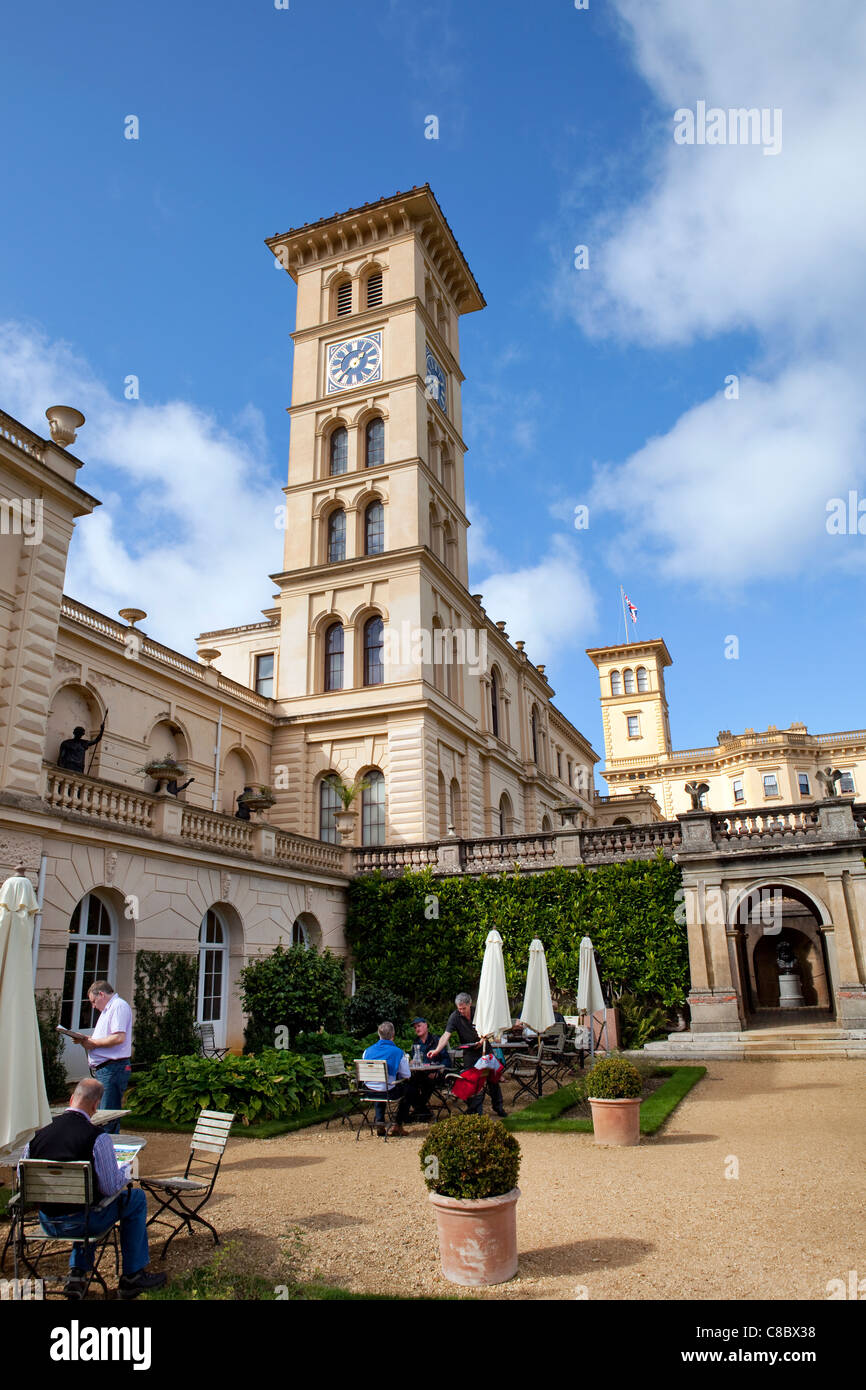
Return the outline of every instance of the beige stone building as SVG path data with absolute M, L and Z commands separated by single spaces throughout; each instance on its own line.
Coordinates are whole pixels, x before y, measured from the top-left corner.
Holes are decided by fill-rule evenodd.
M 858 800 L 866 799 L 866 729 L 823 734 L 809 734 L 805 725 L 797 722 L 786 729 L 748 730 L 736 736 L 727 730 L 719 733 L 714 747 L 673 750 L 664 675 L 665 668 L 672 664 L 665 642 L 659 639 L 590 649 L 587 653 L 599 672 L 605 751 L 604 775 L 612 799 L 640 791 L 655 798 L 654 818 L 669 819 L 692 808 L 687 783 L 707 783 L 701 804 L 711 811 L 773 809 L 809 803 L 826 795 L 816 775 L 828 766 L 843 773 L 837 790 Z

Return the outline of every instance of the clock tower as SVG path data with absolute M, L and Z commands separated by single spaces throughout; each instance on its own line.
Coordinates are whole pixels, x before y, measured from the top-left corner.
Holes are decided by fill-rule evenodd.
M 276 697 L 280 713 L 272 751 L 271 782 L 278 801 L 269 818 L 280 827 L 311 836 L 335 840 L 336 779 L 363 783 L 354 839 L 365 844 L 435 840 L 452 833 L 465 837 L 538 829 L 568 792 L 553 787 L 555 766 L 591 785 L 592 749 L 557 712 L 554 735 L 547 680 L 468 591 L 459 327 L 462 316 L 484 308 L 484 298 L 431 189 L 425 185 L 267 239 L 270 254 L 297 285 L 290 439 L 283 566 L 265 623 L 205 635 L 221 652 L 220 670 Z

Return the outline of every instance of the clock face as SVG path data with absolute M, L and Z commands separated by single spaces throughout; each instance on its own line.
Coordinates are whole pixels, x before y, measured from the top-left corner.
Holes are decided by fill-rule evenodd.
M 426 350 L 426 387 L 428 395 L 439 405 L 443 412 L 447 414 L 446 378 L 443 370 L 428 346 Z
M 327 388 L 328 393 L 345 390 L 381 379 L 382 365 L 381 333 L 377 332 L 334 344 L 328 347 Z

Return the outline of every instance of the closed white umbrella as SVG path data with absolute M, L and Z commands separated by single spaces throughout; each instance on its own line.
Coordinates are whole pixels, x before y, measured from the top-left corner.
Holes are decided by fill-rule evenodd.
M 606 1033 L 606 1006 L 590 938 L 586 936 L 581 939 L 579 951 L 579 973 L 576 1004 L 577 1014 L 589 1014 L 590 1052 L 594 1057 L 594 1036 L 591 1017 L 600 1010 L 604 1013 Z
M 45 1084 L 32 978 L 32 944 L 34 920 L 38 905 L 33 887 L 20 866 L 0 887 L 0 1152 L 11 1152 L 24 1145 L 38 1129 L 50 1123 L 51 1118 Z
M 512 1021 L 508 998 L 501 935 L 493 929 L 487 936 L 480 981 L 473 1022 L 479 1037 L 485 1037 L 510 1027 Z
M 555 1024 L 555 1020 L 544 949 L 541 940 L 536 937 L 530 944 L 528 968 L 523 1003 L 520 1018 L 522 1022 L 539 1035 Z

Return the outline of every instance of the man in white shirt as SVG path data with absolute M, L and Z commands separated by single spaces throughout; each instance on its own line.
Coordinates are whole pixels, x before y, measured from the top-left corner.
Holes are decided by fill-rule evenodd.
M 129 1004 L 118 995 L 107 980 L 97 980 L 88 989 L 88 999 L 100 1015 L 90 1038 L 78 1032 L 70 1035 L 88 1051 L 91 1075 L 102 1083 L 104 1088 L 103 1109 L 119 1109 L 131 1073 L 132 1012 Z M 106 1133 L 119 1133 L 119 1120 L 104 1127 Z

